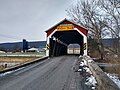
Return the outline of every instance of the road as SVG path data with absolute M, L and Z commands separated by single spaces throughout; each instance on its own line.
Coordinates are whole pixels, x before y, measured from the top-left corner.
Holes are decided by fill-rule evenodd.
M 73 68 L 75 67 L 78 57 L 76 56 L 59 56 L 61 57 L 56 57 L 45 60 L 35 64 L 31 65 L 28 66 L 13 72 L 4 76 L 0 77 L 0 90 L 89 90 L 84 88 L 87 88 L 83 86 L 83 80 L 80 76 L 78 72 L 75 72 Z

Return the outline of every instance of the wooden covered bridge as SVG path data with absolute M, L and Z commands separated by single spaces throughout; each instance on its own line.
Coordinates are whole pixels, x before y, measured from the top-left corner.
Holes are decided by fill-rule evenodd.
M 63 20 L 46 31 L 47 35 L 47 46 L 46 55 L 52 57 L 50 56 L 54 56 L 67 55 L 68 54 L 67 51 L 69 45 L 72 44 L 76 44 L 80 45 L 80 53 L 78 54 L 83 55 L 87 55 L 87 36 L 88 30 L 85 28 L 81 26 L 66 19 Z

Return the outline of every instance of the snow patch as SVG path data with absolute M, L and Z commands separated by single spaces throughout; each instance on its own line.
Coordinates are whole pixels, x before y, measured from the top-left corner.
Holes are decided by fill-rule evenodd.
M 93 60 L 88 60 L 88 64 L 89 63 L 93 62 Z
M 80 55 L 79 58 L 82 58 L 84 56 Z
M 82 58 L 82 62 L 85 64 L 83 65 L 87 65 L 87 61 L 83 59 Z
M 82 69 L 78 69 L 78 71 L 82 71 Z
M 85 84 L 89 86 L 93 86 L 90 88 L 94 89 L 95 89 L 95 88 L 97 84 L 97 82 L 94 76 L 91 75 L 91 76 L 87 78 Z
M 80 62 L 80 66 L 84 66 L 85 65 L 84 62 Z
M 106 73 L 109 78 L 120 88 L 120 81 L 119 77 L 115 74 Z
M 80 65 L 79 65 L 80 66 L 78 70 L 79 72 L 81 72 L 82 75 L 83 75 L 83 77 L 85 77 L 86 79 L 85 84 L 90 87 L 92 90 L 95 90 L 96 89 L 97 82 L 94 76 L 92 75 L 92 73 L 89 67 L 88 67 L 88 63 L 90 63 L 94 61 L 92 59 L 90 59 L 90 57 L 86 57 L 87 59 L 83 58 L 82 61 L 80 62 Z M 86 74 L 89 73 L 89 74 Z M 84 72 L 85 71 L 85 72 Z M 83 73 L 84 73 L 84 74 Z
M 84 67 L 82 68 L 86 70 L 86 72 L 87 72 L 91 74 L 92 74 L 92 73 L 88 67 Z
M 21 67 L 23 68 L 19 68 L 15 70 L 10 71 L 0 74 L 0 77 L 4 76 L 11 73 L 18 71 L 25 68 L 26 67 Z
M 4 76 L 13 72 L 14 71 L 10 71 L 2 74 L 0 74 L 0 77 Z

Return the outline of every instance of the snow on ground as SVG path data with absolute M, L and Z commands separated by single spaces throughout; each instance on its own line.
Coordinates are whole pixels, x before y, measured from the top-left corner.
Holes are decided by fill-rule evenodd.
M 91 74 L 92 74 L 92 73 L 88 67 L 84 67 L 82 68 L 86 70 L 86 72 L 87 72 Z
M 0 74 L 0 77 L 4 76 L 13 72 L 14 71 L 10 71 L 5 73 Z
M 88 63 L 90 63 L 94 60 L 89 59 L 91 60 L 88 60 Z
M 83 61 L 81 61 L 80 64 L 80 66 L 84 66 L 85 65 Z
M 120 81 L 119 77 L 115 74 L 106 73 L 109 78 L 115 83 L 116 83 L 116 84 L 120 89 Z
M 97 82 L 94 76 L 92 74 L 91 76 L 87 78 L 85 84 L 89 86 L 91 86 L 92 89 L 95 89 L 95 87 L 97 83 Z
M 23 68 L 19 68 L 15 70 L 10 71 L 0 74 L 0 78 L 1 77 L 11 73 L 18 71 L 26 67 L 21 67 Z
M 79 69 L 77 70 L 82 73 L 81 74 L 83 74 L 83 77 L 85 77 L 86 78 L 86 82 L 85 82 L 86 85 L 92 88 L 90 88 L 94 90 L 96 88 L 97 82 L 95 78 L 92 74 L 91 70 L 89 69 L 88 64 L 86 64 L 92 62 L 93 60 L 89 59 L 87 61 L 85 59 L 82 59 L 82 61 L 80 62 Z M 84 71 L 86 71 L 84 72 Z M 80 57 L 81 58 L 81 57 Z M 83 73 L 84 73 L 84 74 Z
M 82 71 L 82 69 L 78 69 L 78 73 L 80 71 Z

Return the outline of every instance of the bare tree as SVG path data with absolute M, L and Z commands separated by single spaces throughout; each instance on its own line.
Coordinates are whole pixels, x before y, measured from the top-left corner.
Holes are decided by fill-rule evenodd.
M 103 23 L 106 27 L 111 33 L 112 38 L 114 38 L 114 44 L 113 42 L 114 47 L 114 51 L 119 55 L 120 55 L 120 0 L 100 0 L 99 3 L 100 9 L 103 11 L 104 15 L 105 16 L 103 16 L 107 23 Z
M 84 27 L 88 28 L 89 32 L 89 35 L 97 42 L 98 48 L 99 51 L 101 55 L 101 59 L 103 59 L 104 55 L 104 48 L 102 43 L 102 39 L 106 36 L 110 36 L 110 35 L 114 38 L 116 38 L 117 42 L 117 44 L 115 44 L 117 48 L 116 52 L 120 52 L 119 48 L 120 46 L 119 44 L 120 40 L 119 42 L 120 34 L 120 1 L 118 0 L 81 0 L 77 2 L 76 5 L 72 6 L 71 8 L 67 10 L 68 15 L 70 16 L 73 21 L 79 24 L 84 26 Z
M 75 6 L 71 7 L 68 11 L 67 9 L 68 14 L 72 19 L 73 21 L 84 26 L 84 27 L 88 28 L 90 36 L 92 36 L 92 37 L 97 43 L 98 49 L 101 55 L 101 59 L 103 59 L 104 51 L 103 45 L 101 39 L 102 41 L 102 35 L 105 30 L 105 25 L 101 22 L 105 22 L 103 18 L 102 20 L 102 16 L 99 14 L 98 1 L 92 0 L 88 1 L 90 0 L 86 0 L 82 1 L 78 1 L 78 2 Z

